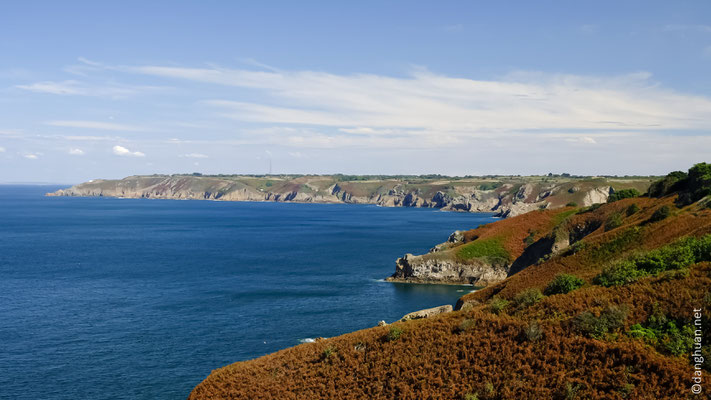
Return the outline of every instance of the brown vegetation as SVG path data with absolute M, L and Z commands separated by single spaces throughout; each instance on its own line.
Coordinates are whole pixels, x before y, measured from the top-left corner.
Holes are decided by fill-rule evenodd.
M 253 360 L 236 363 L 215 371 L 193 391 L 189 399 L 461 399 L 470 398 L 487 399 L 674 399 L 693 398 L 689 390 L 692 367 L 687 357 L 672 356 L 626 333 L 632 325 L 646 321 L 653 313 L 661 313 L 681 324 L 691 324 L 693 308 L 704 308 L 704 343 L 709 343 L 711 312 L 711 262 L 700 262 L 683 271 L 669 271 L 620 286 L 604 287 L 593 284 L 593 278 L 606 266 L 619 259 L 666 245 L 682 237 L 711 234 L 711 210 L 696 203 L 678 209 L 674 195 L 659 199 L 631 198 L 574 213 L 570 207 L 553 211 L 536 211 L 466 232 L 465 241 L 502 237 L 504 247 L 512 254 L 521 254 L 532 231 L 534 240 L 561 232 L 571 236 L 571 246 L 549 259 L 529 267 L 502 282 L 463 297 L 458 303 L 459 311 L 433 318 L 377 327 L 291 348 Z M 555 276 L 563 273 L 584 279 L 584 286 L 568 293 L 545 296 L 541 294 Z M 591 334 L 581 323 L 581 314 L 592 324 L 614 311 L 616 320 L 599 333 Z M 665 205 L 671 209 L 670 217 L 656 222 L 649 221 L 654 212 Z M 606 230 L 604 225 L 611 215 L 619 215 L 622 223 Z M 640 210 L 629 214 L 625 211 L 634 203 Z M 399 334 L 393 339 L 393 325 Z

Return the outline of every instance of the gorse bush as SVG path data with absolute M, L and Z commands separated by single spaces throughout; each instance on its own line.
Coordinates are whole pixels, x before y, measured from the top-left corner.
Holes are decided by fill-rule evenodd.
M 575 202 L 571 202 L 573 201 L 566 203 L 566 206 L 571 207 L 576 207 L 579 205 Z
M 651 222 L 657 222 L 665 219 L 671 215 L 671 210 L 666 204 L 655 211 L 652 215 L 649 220 Z
M 619 262 L 605 269 L 593 279 L 593 283 L 607 287 L 622 285 L 633 282 L 644 276 L 655 275 L 665 271 L 683 269 L 693 264 L 705 261 L 711 261 L 711 235 L 706 235 L 700 238 L 691 237 L 683 239 L 674 243 Z
M 544 296 L 540 290 L 536 288 L 530 288 L 532 289 L 527 289 L 519 293 L 515 296 L 513 300 L 514 304 L 517 308 L 524 308 L 529 307 L 535 304 L 541 300 Z
M 637 338 L 654 347 L 661 352 L 679 356 L 686 354 L 692 349 L 694 337 L 693 329 L 689 325 L 682 322 L 676 321 L 658 312 L 654 312 L 644 323 L 632 325 L 627 333 L 630 337 Z
M 634 203 L 629 206 L 628 206 L 626 210 L 626 214 L 628 217 L 640 211 L 640 207 L 635 203 Z
M 403 331 L 402 329 L 396 326 L 391 326 L 385 338 L 387 342 L 395 341 L 401 338 Z
M 631 188 L 633 189 L 625 189 L 617 191 L 609 195 L 607 203 L 610 203 L 627 198 L 639 197 L 642 194 L 638 190 Z
M 619 213 L 615 213 L 611 215 L 610 215 L 607 220 L 604 227 L 605 231 L 607 231 L 620 227 L 623 223 L 623 219 L 621 214 Z
M 494 296 L 496 297 L 493 297 L 490 304 L 489 305 L 489 310 L 493 313 L 498 315 L 499 314 L 508 306 L 509 302 L 510 301 L 497 297 L 499 296 Z
M 620 306 L 610 306 L 601 311 L 599 316 L 595 316 L 592 312 L 588 311 L 583 312 L 573 319 L 573 325 L 578 331 L 594 338 L 600 338 L 609 333 L 613 333 L 619 330 L 623 327 L 629 311 L 629 307 L 625 304 Z
M 549 284 L 546 288 L 544 292 L 547 295 L 561 294 L 565 294 L 577 289 L 584 285 L 585 281 L 575 276 L 568 274 L 558 274 Z

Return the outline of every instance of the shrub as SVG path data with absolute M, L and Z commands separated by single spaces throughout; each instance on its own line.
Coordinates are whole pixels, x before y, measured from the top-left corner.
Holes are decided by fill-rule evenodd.
M 625 304 L 620 306 L 610 306 L 601 311 L 600 316 L 595 316 L 592 312 L 588 311 L 583 312 L 573 319 L 573 324 L 577 330 L 593 338 L 602 338 L 605 334 L 615 332 L 623 327 L 629 311 L 629 307 Z
M 542 293 L 539 289 L 535 288 L 530 288 L 519 293 L 515 296 L 513 300 L 516 307 L 521 308 L 529 307 L 533 305 L 539 301 L 544 297 Z
M 593 279 L 593 283 L 608 287 L 627 284 L 635 281 L 642 277 L 649 275 L 655 275 L 665 271 L 674 270 L 681 270 L 693 264 L 704 261 L 711 261 L 711 235 L 707 235 L 700 238 L 686 238 L 671 244 L 619 262 L 605 269 Z
M 574 243 L 566 249 L 563 255 L 566 256 L 572 255 L 577 253 L 587 248 L 587 243 L 583 241 L 579 241 Z
M 622 226 L 623 222 L 622 215 L 619 213 L 615 213 L 611 215 L 610 215 L 607 220 L 604 227 L 605 231 L 608 231 L 619 227 Z
M 566 204 L 566 206 L 571 207 L 576 207 L 579 205 L 575 202 L 571 201 Z
M 478 393 L 469 393 L 464 396 L 464 400 L 479 400 Z
M 670 173 L 664 178 L 653 183 L 648 190 L 650 197 L 661 197 L 671 193 L 682 189 L 686 184 L 688 177 L 687 173 L 680 171 L 675 171 Z
M 565 294 L 577 289 L 584 285 L 585 281 L 575 276 L 567 274 L 558 274 L 553 280 L 546 288 L 544 293 L 547 295 L 561 294 Z
M 498 315 L 499 314 L 508 306 L 509 302 L 510 301 L 495 296 L 491 301 L 491 302 L 489 306 L 489 310 L 493 313 Z
M 321 360 L 327 360 L 335 354 L 337 350 L 336 348 L 332 346 L 328 346 L 328 347 L 324 349 L 321 355 Z
M 671 210 L 666 204 L 655 211 L 652 215 L 649 220 L 651 222 L 655 222 L 663 220 L 670 216 L 671 212 Z
M 629 216 L 630 216 L 640 211 L 640 207 L 635 203 L 634 203 L 627 207 L 626 211 L 626 215 Z
M 403 330 L 400 328 L 396 326 L 391 326 L 387 335 L 386 336 L 386 341 L 394 341 L 399 340 L 403 333 Z
M 639 197 L 642 194 L 637 190 L 633 188 L 631 189 L 625 189 L 617 191 L 609 195 L 607 203 L 610 203 L 627 198 Z
M 541 339 L 543 335 L 542 330 L 540 326 L 536 321 L 531 321 L 524 330 L 524 335 L 527 340 L 531 342 L 535 342 Z
M 599 285 L 607 287 L 623 285 L 633 282 L 646 275 L 646 274 L 638 269 L 634 261 L 626 260 L 605 269 L 593 279 L 593 283 Z
M 460 323 L 457 328 L 457 332 L 462 333 L 468 331 L 472 329 L 476 326 L 476 320 L 467 318 L 464 318 Z
M 688 170 L 688 176 L 687 189 L 691 197 L 689 201 L 693 202 L 697 201 L 706 196 L 711 195 L 711 164 L 703 163 L 698 163 Z
M 627 333 L 631 337 L 639 339 L 655 347 L 658 351 L 678 356 L 689 353 L 693 345 L 694 333 L 692 328 L 682 323 L 672 320 L 665 315 L 657 312 L 651 315 L 643 324 L 634 324 Z

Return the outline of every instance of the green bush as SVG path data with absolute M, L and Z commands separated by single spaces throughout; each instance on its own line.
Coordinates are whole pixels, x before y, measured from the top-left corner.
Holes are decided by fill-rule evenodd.
M 662 197 L 671 193 L 682 189 L 686 184 L 688 177 L 687 173 L 680 171 L 675 171 L 670 173 L 664 178 L 653 183 L 648 190 L 650 197 Z
M 679 240 L 671 244 L 619 262 L 605 269 L 593 279 L 593 283 L 608 287 L 622 285 L 633 282 L 644 276 L 655 275 L 665 271 L 682 270 L 693 264 L 705 261 L 711 261 L 711 234 L 698 238 L 692 237 Z
M 625 304 L 620 306 L 610 306 L 601 311 L 600 316 L 595 316 L 592 312 L 588 311 L 583 312 L 573 319 L 573 326 L 579 331 L 593 338 L 600 338 L 609 333 L 613 333 L 619 330 L 623 327 L 629 311 L 629 307 Z
M 468 331 L 472 329 L 476 326 L 476 320 L 468 318 L 464 318 L 460 323 L 457 328 L 457 332 L 462 333 Z
M 635 203 L 634 203 L 629 206 L 628 206 L 626 210 L 626 214 L 628 217 L 640 211 L 640 207 Z
M 652 215 L 649 220 L 651 222 L 655 222 L 663 220 L 670 216 L 671 212 L 671 210 L 668 206 L 664 205 L 655 211 Z
M 639 339 L 653 346 L 659 351 L 673 355 L 680 356 L 689 352 L 693 345 L 694 333 L 692 328 L 688 325 L 672 320 L 663 314 L 655 313 L 648 318 L 643 324 L 638 324 L 632 325 L 627 333 L 631 337 Z
M 644 272 L 638 269 L 634 261 L 626 260 L 605 269 L 593 279 L 593 283 L 599 285 L 607 287 L 623 285 L 633 282 L 646 275 Z
M 508 306 L 509 302 L 509 301 L 496 296 L 494 297 L 493 297 L 490 304 L 489 305 L 489 310 L 493 313 L 498 315 L 499 314 Z
M 565 294 L 577 289 L 584 285 L 585 281 L 575 276 L 567 274 L 558 274 L 553 280 L 546 288 L 544 293 L 547 295 L 561 294 Z
M 617 191 L 609 195 L 607 203 L 610 203 L 627 198 L 639 197 L 642 194 L 637 190 L 633 188 L 631 189 L 625 189 Z
M 571 207 L 576 207 L 579 205 L 575 202 L 571 201 L 566 204 L 566 206 Z
M 605 231 L 607 231 L 620 227 L 623 223 L 623 219 L 621 214 L 619 213 L 614 213 L 609 216 L 606 222 L 604 227 Z
M 337 350 L 336 348 L 332 346 L 328 346 L 328 347 L 324 349 L 321 355 L 321 359 L 324 360 L 326 360 L 333 356 L 336 352 Z
M 706 196 L 711 195 L 711 164 L 703 163 L 698 163 L 688 170 L 688 176 L 687 189 L 691 197 L 691 203 L 699 200 Z
M 390 342 L 390 341 L 394 341 L 399 340 L 403 333 L 403 330 L 400 328 L 396 326 L 391 326 L 387 335 L 386 336 L 386 340 Z
M 536 288 L 530 288 L 519 293 L 514 297 L 513 301 L 517 308 L 522 308 L 529 307 L 535 304 L 542 299 L 544 296 L 540 290 Z

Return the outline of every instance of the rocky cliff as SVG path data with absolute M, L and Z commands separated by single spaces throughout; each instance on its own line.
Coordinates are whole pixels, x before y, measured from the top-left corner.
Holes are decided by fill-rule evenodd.
M 650 179 L 642 178 L 633 180 L 592 178 L 548 177 L 480 177 L 456 178 L 434 177 L 382 177 L 371 179 L 359 177 L 350 181 L 342 176 L 259 176 L 232 175 L 226 176 L 153 175 L 149 176 L 133 176 L 118 180 L 93 180 L 47 194 L 51 196 L 95 196 L 133 198 L 190 199 L 232 201 L 256 201 L 371 204 L 388 207 L 419 207 L 468 212 L 492 212 L 501 217 L 515 216 L 532 210 L 561 207 L 572 202 L 583 206 L 605 201 L 611 192 L 617 189 L 631 187 L 647 188 Z

